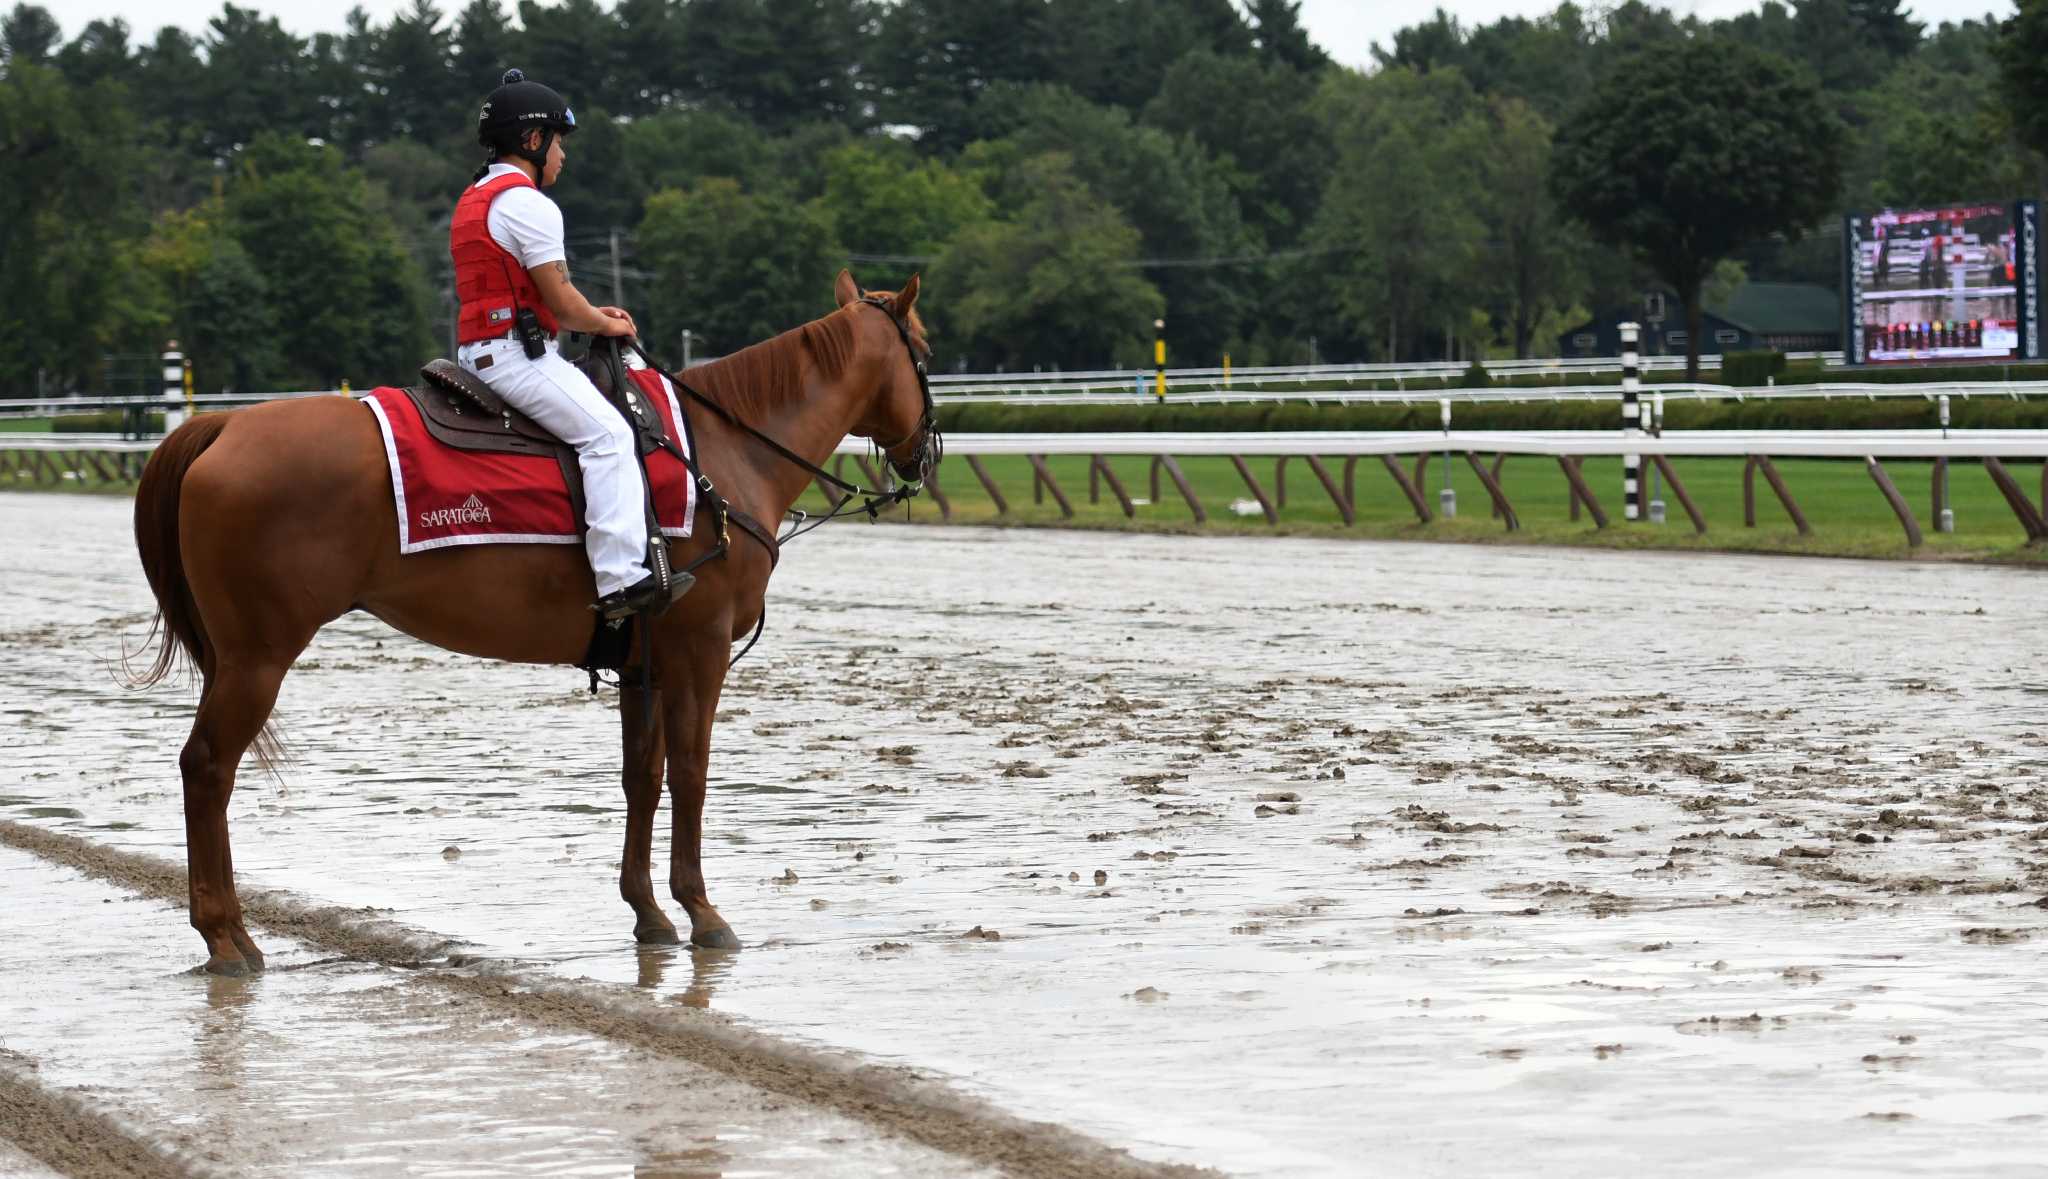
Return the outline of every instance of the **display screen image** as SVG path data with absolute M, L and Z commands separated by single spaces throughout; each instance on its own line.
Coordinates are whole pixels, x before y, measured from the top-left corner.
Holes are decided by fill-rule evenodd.
M 2031 286 L 2023 262 L 2022 220 L 2032 206 L 1989 202 L 1915 210 L 1888 210 L 1848 218 L 1851 326 L 1855 363 L 1918 363 L 2008 359 L 2027 355 L 2021 335 Z

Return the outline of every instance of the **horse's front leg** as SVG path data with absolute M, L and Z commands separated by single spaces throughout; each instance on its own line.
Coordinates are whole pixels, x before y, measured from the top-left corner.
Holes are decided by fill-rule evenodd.
M 707 640 L 687 645 L 688 656 L 671 666 L 667 709 L 668 779 L 672 805 L 671 893 L 688 915 L 692 926 L 691 944 L 707 948 L 733 950 L 742 945 L 708 898 L 701 862 L 701 847 L 711 731 L 728 664 L 730 643 Z
M 627 803 L 627 821 L 620 879 L 620 895 L 635 913 L 635 940 L 647 944 L 678 944 L 677 929 L 655 901 L 651 880 L 651 846 L 653 822 L 661 797 L 664 750 L 664 718 L 659 690 L 641 690 L 630 671 L 622 676 L 621 713 L 624 754 L 623 785 Z

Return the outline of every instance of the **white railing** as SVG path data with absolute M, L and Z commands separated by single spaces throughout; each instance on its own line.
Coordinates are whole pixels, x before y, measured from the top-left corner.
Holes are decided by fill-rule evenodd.
M 1659 436 L 1626 437 L 1617 431 L 1399 431 L 1365 432 L 1320 431 L 949 434 L 944 441 L 947 455 L 1153 455 L 1238 457 L 1392 455 L 1439 451 L 1579 457 L 1621 455 L 1894 458 L 2048 458 L 2048 430 L 1972 431 L 1950 430 L 1874 431 L 1671 431 Z M 869 445 L 865 440 L 848 438 L 838 449 L 839 454 L 866 455 Z
M 1113 455 L 1240 456 L 1413 454 L 1423 452 L 1593 456 L 1632 454 L 1679 456 L 1867 457 L 2048 458 L 2048 430 L 1879 430 L 1668 431 L 1661 436 L 1623 437 L 1619 431 L 1453 431 L 1319 431 L 948 434 L 944 445 L 950 455 Z M 0 450 L 60 452 L 148 453 L 158 440 L 125 440 L 113 435 L 0 433 Z M 849 437 L 836 450 L 841 455 L 866 455 L 869 442 Z
M 1317 365 L 1238 368 L 1187 368 L 1166 370 L 1168 400 L 1216 400 L 1216 393 L 1259 400 L 1267 386 L 1317 385 L 1316 392 L 1282 391 L 1280 397 L 1320 396 L 1322 390 L 1348 390 L 1360 383 L 1456 380 L 1468 370 L 1469 362 L 1437 361 L 1400 364 Z M 1092 394 L 1134 402 L 1150 399 L 1156 374 L 1150 369 L 1000 374 L 936 374 L 930 380 L 939 401 L 998 401 L 1019 397 L 1049 397 L 1064 402 Z M 0 399 L 0 418 L 46 417 L 135 408 L 151 412 L 174 407 L 172 402 L 146 395 L 50 398 L 30 400 Z M 1569 377 L 1620 372 L 1620 358 L 1497 360 L 1483 363 L 1494 378 L 1539 377 L 1564 381 Z M 194 407 L 216 408 L 296 398 L 345 394 L 345 389 L 198 394 L 189 399 Z M 1652 356 L 1639 361 L 1644 372 L 1678 371 L 1684 367 L 1683 356 Z M 1431 390 L 1431 395 L 1476 400 L 1478 395 L 1512 395 L 1510 390 Z M 1790 360 L 1818 360 L 1825 366 L 1840 366 L 1841 352 L 1788 353 Z M 1575 388 L 1547 387 L 1545 393 L 1576 393 Z

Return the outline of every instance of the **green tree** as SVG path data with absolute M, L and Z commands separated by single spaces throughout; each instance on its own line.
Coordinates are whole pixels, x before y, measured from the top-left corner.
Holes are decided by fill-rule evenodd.
M 1996 24 L 1988 21 L 1944 25 L 1915 56 L 1895 68 L 1867 98 L 1868 127 L 1852 139 L 1855 149 L 1847 191 L 1853 207 L 1910 207 L 1958 200 L 2008 197 L 2026 190 L 2033 180 L 2034 156 L 2017 139 L 2014 114 L 1999 89 L 1998 70 L 1991 56 L 1997 35 Z
M 110 82 L 75 88 L 53 69 L 33 64 L 24 56 L 10 58 L 0 76 L 0 157 L 10 161 L 7 182 L 0 185 L 0 289 L 8 293 L 0 302 L 0 393 L 32 392 L 39 370 L 74 386 L 94 372 L 116 326 L 114 309 L 123 277 L 118 264 L 126 247 L 141 234 L 140 220 L 129 201 L 127 171 L 138 133 L 119 86 Z
M 580 112 L 590 107 L 611 110 L 629 109 L 634 103 L 619 66 L 635 49 L 625 42 L 617 20 L 595 0 L 562 0 L 558 3 L 518 0 L 517 9 L 523 34 L 516 42 L 515 55 L 525 59 L 506 62 L 499 67 L 519 66 L 534 80 L 548 84 L 566 97 L 572 109 Z
M 1174 136 L 1151 126 L 1134 125 L 1127 110 L 1096 106 L 1060 86 L 1004 87 L 991 91 L 982 101 L 983 123 L 1016 146 L 1015 158 L 1027 161 L 1054 153 L 1067 155 L 1077 179 L 1089 191 L 1109 200 L 1141 234 L 1141 255 L 1156 262 L 1147 274 L 1165 297 L 1168 343 L 1174 355 L 1215 363 L 1244 332 L 1251 305 L 1244 283 L 1243 259 L 1261 254 L 1264 243 L 1244 223 L 1229 171 L 1212 159 L 1191 136 Z M 1028 185 L 1009 186 L 1028 200 L 1033 195 Z
M 684 328 L 692 330 L 710 352 L 730 352 L 789 329 L 832 310 L 831 281 L 845 253 L 832 240 L 829 218 L 820 210 L 774 194 L 749 194 L 734 180 L 713 177 L 686 191 L 666 190 L 649 197 L 637 237 L 637 256 L 657 273 L 649 320 L 654 338 L 671 339 Z
M 2016 14 L 2000 26 L 2000 39 L 1994 52 L 1999 66 L 1999 80 L 2021 140 L 2037 153 L 2037 159 L 2048 159 L 2048 0 L 2018 0 Z M 2037 190 L 2048 195 L 2048 164 L 2039 167 Z
M 1800 59 L 1812 70 L 1823 91 L 1839 100 L 1876 85 L 1893 64 L 1917 49 L 1921 26 L 1898 11 L 1898 0 L 1793 0 L 1793 44 Z
M 907 259 L 935 254 L 964 229 L 991 219 L 993 203 L 975 181 L 938 160 L 918 160 L 907 146 L 885 147 L 873 140 L 844 145 L 826 156 L 827 179 L 819 207 L 831 220 L 836 240 L 858 253 Z M 860 274 L 873 287 L 899 286 L 922 267 L 915 261 L 860 260 Z
M 1482 214 L 1480 164 L 1489 136 L 1484 108 L 1456 68 L 1438 68 L 1426 74 L 1391 67 L 1373 75 L 1332 73 L 1321 100 L 1336 149 L 1336 163 L 1321 207 L 1304 243 L 1318 254 L 1314 268 L 1321 297 L 1351 341 L 1390 361 L 1444 353 L 1448 336 L 1467 323 L 1477 299 L 1473 281 L 1488 227 Z
M 199 139 L 215 156 L 223 158 L 267 132 L 325 139 L 335 138 L 335 113 L 316 87 L 304 82 L 309 63 L 307 42 L 284 30 L 277 20 L 227 2 L 219 15 L 210 19 L 197 112 Z
M 454 54 L 452 29 L 430 0 L 413 0 L 411 6 L 395 14 L 387 25 L 369 33 L 363 55 L 365 68 L 356 100 L 365 111 L 360 134 L 364 142 L 407 137 L 434 141 L 466 126 L 473 128 L 474 107 L 480 97 L 468 94 L 451 68 Z
M 857 82 L 863 35 L 874 16 L 869 0 L 691 0 L 687 20 L 695 95 L 711 106 L 738 112 L 771 133 L 783 132 L 806 122 L 823 119 L 858 128 L 866 117 Z
M 1246 0 L 1245 8 L 1255 47 L 1262 57 L 1304 72 L 1317 72 L 1329 63 L 1329 56 L 1312 41 L 1300 20 L 1300 0 Z
M 1531 356 L 1536 327 L 1571 305 L 1579 293 L 1578 263 L 1584 242 L 1548 191 L 1552 164 L 1552 127 L 1520 99 L 1496 99 L 1490 106 L 1486 143 L 1480 155 L 1479 198 L 1491 236 L 1481 255 L 1478 286 L 1505 327 L 1517 359 Z
M 939 154 L 954 154 L 973 138 L 972 111 L 981 94 L 1003 81 L 1030 82 L 1052 73 L 1044 0 L 902 0 L 885 11 L 877 35 L 869 41 L 869 66 L 880 89 L 878 100 L 883 122 L 918 128 L 920 144 Z
M 477 118 L 483 99 L 498 85 L 505 69 L 519 64 L 514 58 L 520 42 L 511 17 L 497 0 L 469 0 L 456 18 L 452 37 L 453 47 L 449 86 L 464 99 L 462 129 L 465 143 L 473 143 Z
M 1474 88 L 1485 95 L 1522 100 L 1554 127 L 1591 82 L 1597 39 L 1581 8 L 1566 2 L 1548 14 L 1534 19 L 1508 18 L 1472 30 L 1459 63 Z
M 1235 194 L 1243 218 L 1269 245 L 1292 245 L 1314 214 L 1329 172 L 1330 152 L 1326 132 L 1313 107 L 1317 87 L 1313 78 L 1282 64 L 1251 57 L 1226 57 L 1204 51 L 1183 56 L 1167 71 L 1158 94 L 1144 110 L 1143 122 L 1176 135 L 1191 136 L 1218 159 Z
M 273 319 L 269 285 L 230 230 L 223 200 L 213 198 L 185 211 L 160 216 L 138 257 L 138 270 L 161 295 L 166 305 L 164 334 L 177 339 L 193 363 L 195 387 L 203 391 L 272 389 L 284 375 L 279 350 L 281 325 Z
M 1250 50 L 1250 32 L 1230 0 L 1049 0 L 1046 12 L 1052 69 L 1045 80 L 1062 85 L 1095 103 L 1140 109 L 1157 94 L 1166 71 L 1187 54 L 1197 52 L 1242 55 Z
M 752 122 L 724 110 L 669 110 L 623 127 L 626 155 L 652 190 L 689 190 L 703 180 L 719 176 L 735 180 L 747 191 L 763 191 L 776 187 L 783 179 L 776 174 L 779 162 L 776 146 Z
M 125 22 L 117 19 L 112 21 L 97 20 L 89 22 L 80 33 L 56 55 L 55 65 L 74 84 L 88 86 L 100 81 L 130 82 L 134 76 L 136 63 L 129 44 L 129 31 Z
M 959 233 L 931 272 L 933 289 L 947 293 L 934 312 L 936 341 L 977 367 L 996 366 L 1019 369 L 1041 364 L 1072 368 L 1136 363 L 1146 354 L 1152 320 L 1164 312 L 1164 296 L 1134 267 L 1141 237 L 1115 207 L 1092 192 L 1075 175 L 1071 161 L 1057 154 L 1035 158 L 1018 169 L 1017 180 L 1032 195 L 1012 220 L 983 223 Z
M 42 6 L 20 3 L 4 17 L 0 17 L 0 60 L 10 64 L 30 65 L 47 63 L 62 42 L 62 30 L 52 14 Z
M 430 307 L 424 275 L 394 230 L 394 213 L 337 150 L 279 136 L 261 136 L 237 157 L 225 196 L 225 227 L 250 260 L 268 292 L 266 313 L 275 319 L 285 379 L 328 387 L 346 378 L 356 383 L 395 382 L 408 376 L 432 346 L 426 334 Z
M 689 73 L 685 63 L 689 52 L 684 8 L 675 0 L 617 0 L 614 12 L 623 44 L 628 48 L 614 68 L 618 71 L 616 112 L 622 116 L 641 117 L 666 108 L 691 95 Z
M 1460 22 L 1442 7 L 1437 7 L 1429 19 L 1397 30 L 1393 36 L 1391 46 L 1383 50 L 1376 42 L 1372 48 L 1373 57 L 1382 69 L 1404 69 L 1425 74 L 1436 68 L 1461 67 L 1465 64 L 1467 34 Z
M 1808 76 L 1783 58 L 1726 39 L 1709 37 L 1654 46 L 1610 69 L 1557 136 L 1553 193 L 1602 239 L 1625 247 L 1674 290 L 1687 308 L 1688 376 L 1697 379 L 1701 324 L 1700 289 L 1716 263 L 1749 241 L 1771 234 L 1797 235 L 1830 213 L 1841 191 L 1845 134 Z

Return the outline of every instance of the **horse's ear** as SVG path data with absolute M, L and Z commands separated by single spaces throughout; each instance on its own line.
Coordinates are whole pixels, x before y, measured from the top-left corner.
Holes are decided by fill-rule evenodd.
M 914 274 L 893 302 L 893 314 L 900 320 L 906 321 L 914 308 L 921 286 L 921 275 Z
M 858 301 L 862 297 L 862 293 L 850 270 L 843 269 L 839 272 L 835 285 L 835 297 L 838 306 L 843 307 Z

